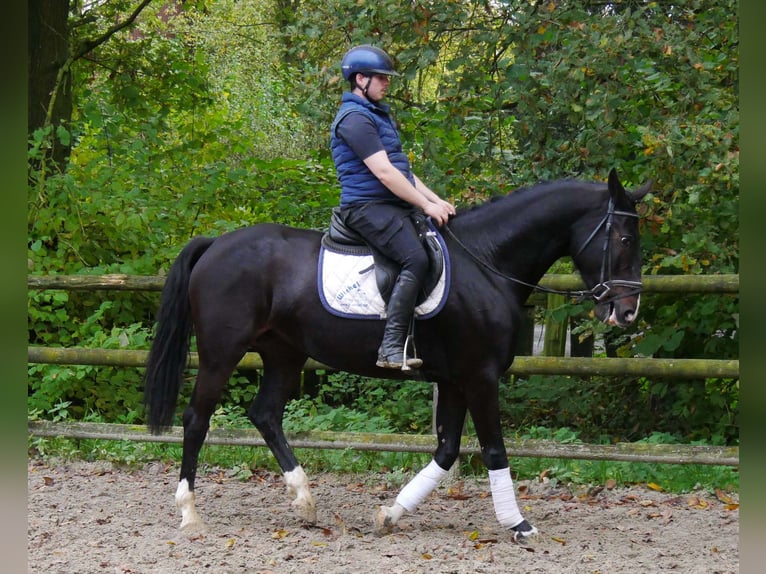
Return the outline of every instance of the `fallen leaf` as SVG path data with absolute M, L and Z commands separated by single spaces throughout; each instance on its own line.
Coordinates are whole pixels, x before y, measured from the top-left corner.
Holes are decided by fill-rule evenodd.
M 281 529 L 279 529 L 272 534 L 272 539 L 282 539 L 289 535 L 289 532 L 285 530 Z
M 235 545 L 236 541 L 236 539 L 232 538 L 230 538 L 227 542 L 226 544 L 227 548 L 231 548 Z
M 480 534 L 478 530 L 475 530 L 469 534 L 468 539 L 472 541 L 473 541 L 477 540 Z
M 733 504 L 735 503 L 733 499 L 728 495 L 720 489 L 717 488 L 715 491 L 716 496 L 719 501 L 725 504 Z
M 617 484 L 616 480 L 612 479 L 608 479 L 605 483 L 605 487 L 609 490 L 611 490 L 615 488 Z
M 645 499 L 640 501 L 639 504 L 644 507 L 656 506 L 656 503 L 652 500 Z
M 646 484 L 649 489 L 659 492 L 664 492 L 664 488 L 657 484 L 652 482 Z
M 463 492 L 463 481 L 459 481 L 454 487 L 449 487 L 447 491 L 447 497 L 454 500 L 466 500 L 471 497 Z
M 553 541 L 560 543 L 562 545 L 566 545 L 566 541 L 563 539 L 556 537 L 551 537 Z
M 325 542 L 313 541 L 312 544 L 313 546 L 320 547 L 327 547 L 328 545 L 329 544 Z
M 426 560 L 430 560 L 434 557 L 431 555 L 426 553 L 422 553 L 424 554 L 421 554 L 421 557 Z
M 687 502 L 689 507 L 700 509 L 706 509 L 709 505 L 705 500 L 696 496 L 691 496 Z
M 44 485 L 47 486 L 51 486 L 54 484 L 54 480 L 53 478 L 48 476 L 44 476 L 43 479 Z

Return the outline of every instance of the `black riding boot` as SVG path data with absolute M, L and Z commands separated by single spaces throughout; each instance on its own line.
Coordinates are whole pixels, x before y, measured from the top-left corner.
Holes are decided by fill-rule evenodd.
M 387 306 L 387 319 L 382 342 L 378 351 L 377 366 L 394 369 L 419 368 L 422 364 L 422 360 L 418 358 L 406 358 L 406 368 L 403 367 L 406 350 L 405 345 L 407 335 L 421 285 L 415 276 L 409 270 L 405 270 L 400 273 Z

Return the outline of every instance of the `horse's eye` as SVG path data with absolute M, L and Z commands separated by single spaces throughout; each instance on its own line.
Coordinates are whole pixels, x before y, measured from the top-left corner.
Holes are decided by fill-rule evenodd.
M 630 236 L 621 236 L 620 241 L 621 239 L 621 242 L 624 247 L 628 247 L 632 244 L 633 240 L 634 239 Z

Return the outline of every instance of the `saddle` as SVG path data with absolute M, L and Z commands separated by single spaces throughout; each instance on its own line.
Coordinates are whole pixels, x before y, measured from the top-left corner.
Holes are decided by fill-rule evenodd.
M 342 220 L 339 207 L 334 207 L 332 212 L 328 230 L 323 236 L 321 242 L 324 248 L 334 252 L 349 255 L 372 255 L 376 283 L 383 301 L 387 304 L 401 269 L 399 264 L 367 244 L 359 234 L 347 226 Z M 436 287 L 444 269 L 445 259 L 442 246 L 438 239 L 436 230 L 425 216 L 420 214 L 412 214 L 411 218 L 428 255 L 429 261 L 429 270 L 417 300 L 417 304 L 421 304 Z

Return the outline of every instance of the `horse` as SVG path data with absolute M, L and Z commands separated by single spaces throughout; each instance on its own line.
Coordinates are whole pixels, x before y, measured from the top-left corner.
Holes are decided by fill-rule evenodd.
M 286 403 L 299 392 L 302 368 L 309 357 L 338 370 L 376 378 L 427 381 L 437 384 L 436 446 L 430 463 L 402 488 L 393 504 L 376 508 L 373 521 L 379 529 L 392 529 L 405 513 L 411 513 L 434 490 L 458 457 L 465 416 L 470 412 L 488 473 L 496 519 L 514 541 L 525 542 L 538 531 L 518 510 L 501 426 L 498 393 L 500 379 L 513 362 L 525 300 L 552 263 L 569 255 L 587 288 L 575 294 L 594 301 L 597 319 L 624 328 L 637 317 L 642 283 L 637 203 L 651 188 L 651 182 L 629 193 L 612 168 L 606 182 L 566 179 L 537 183 L 459 211 L 444 227 L 442 235 L 449 257 L 452 277 L 445 303 L 436 316 L 416 321 L 415 338 L 423 366 L 413 372 L 375 367 L 377 348 L 383 333 L 384 319 L 350 319 L 328 312 L 319 301 L 317 266 L 323 232 L 264 222 L 211 237 L 198 236 L 187 242 L 168 272 L 156 318 L 156 330 L 146 365 L 144 397 L 148 428 L 155 435 L 172 426 L 193 332 L 196 336 L 199 364 L 191 399 L 183 414 L 183 452 L 175 500 L 181 514 L 181 529 L 206 528 L 195 506 L 195 482 L 199 455 L 213 413 L 234 370 L 247 351 L 259 353 L 263 363 L 260 387 L 247 416 L 259 431 L 281 469 L 294 512 L 305 522 L 316 523 L 317 511 L 307 477 L 283 433 L 282 420 Z

